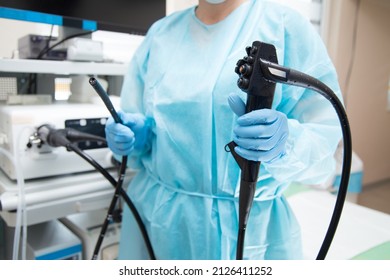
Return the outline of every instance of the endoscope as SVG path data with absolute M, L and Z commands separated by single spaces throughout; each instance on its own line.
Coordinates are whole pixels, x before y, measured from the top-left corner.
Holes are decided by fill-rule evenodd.
M 251 46 L 246 48 L 247 56 L 237 62 L 235 71 L 239 76 L 237 84 L 240 89 L 247 93 L 246 112 L 267 108 L 271 108 L 275 89 L 276 83 L 282 83 L 305 88 L 313 90 L 319 93 L 332 103 L 340 122 L 342 131 L 344 152 L 341 179 L 333 214 L 326 234 L 323 243 L 317 256 L 317 260 L 324 259 L 328 251 L 334 236 L 342 211 L 347 191 L 351 167 L 352 149 L 351 133 L 347 116 L 343 106 L 341 102 L 333 91 L 326 85 L 320 81 L 302 72 L 278 65 L 276 51 L 273 45 L 258 41 L 254 41 Z M 252 204 L 257 183 L 258 175 L 260 166 L 260 162 L 247 160 L 239 156 L 234 150 L 234 147 L 238 145 L 232 141 L 226 145 L 241 169 L 241 177 L 239 199 L 239 227 L 237 241 L 236 259 L 243 260 L 244 243 L 246 228 Z

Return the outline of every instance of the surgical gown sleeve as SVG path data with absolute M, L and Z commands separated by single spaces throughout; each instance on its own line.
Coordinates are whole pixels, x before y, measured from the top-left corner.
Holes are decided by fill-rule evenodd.
M 278 85 L 282 91 L 282 98 L 276 109 L 285 113 L 289 119 L 289 135 L 286 147 L 286 153 L 283 157 L 265 165 L 266 170 L 272 174 L 275 179 L 281 182 L 295 181 L 307 184 L 320 184 L 327 180 L 334 171 L 335 167 L 334 153 L 341 138 L 341 130 L 336 113 L 330 102 L 317 92 L 289 85 Z M 307 20 L 295 13 L 285 13 L 285 31 L 283 57 L 284 65 L 307 74 L 320 80 L 331 88 L 340 99 L 342 98 L 335 69 L 328 55 L 325 47 L 317 32 Z

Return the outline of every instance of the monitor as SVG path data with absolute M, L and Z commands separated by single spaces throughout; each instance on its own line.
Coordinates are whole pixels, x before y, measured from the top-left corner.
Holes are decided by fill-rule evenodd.
M 166 1 L 160 0 L 110 0 L 106 1 L 86 0 L 0 0 L 0 18 L 4 18 L 52 24 L 64 27 L 86 30 L 101 30 L 143 35 L 147 32 L 148 28 L 157 20 L 165 16 L 166 12 Z

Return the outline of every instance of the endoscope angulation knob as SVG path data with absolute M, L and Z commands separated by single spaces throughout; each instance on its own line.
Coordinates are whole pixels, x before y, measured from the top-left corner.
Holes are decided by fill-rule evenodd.
M 257 51 L 258 50 L 256 46 L 251 46 L 253 47 L 248 46 L 246 49 L 247 56 L 246 56 L 242 59 L 239 60 L 236 65 L 235 71 L 239 76 L 239 78 L 237 82 L 238 87 L 243 90 L 248 89 L 250 81 L 250 77 L 253 71 L 255 60 L 254 56 L 256 55 Z

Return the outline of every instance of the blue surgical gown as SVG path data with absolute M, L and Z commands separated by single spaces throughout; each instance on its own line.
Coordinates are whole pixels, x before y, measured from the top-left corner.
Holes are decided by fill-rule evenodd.
M 245 102 L 246 93 L 240 91 L 236 84 L 238 77 L 234 71 L 236 62 L 245 55 L 245 48 L 256 40 L 275 45 L 280 64 L 306 73 L 323 81 L 340 96 L 335 70 L 320 37 L 308 21 L 292 10 L 271 2 L 257 0 L 245 2 L 222 21 L 211 25 L 204 24 L 195 16 L 195 7 L 175 13 L 155 23 L 151 28 L 133 58 L 124 81 L 121 97 L 121 106 L 124 111 L 142 113 L 148 118 L 151 128 L 151 135 L 145 148 L 132 154 L 130 165 L 139 170 L 128 187 L 128 193 L 144 222 L 157 259 L 235 259 L 238 228 L 238 197 L 240 181 L 240 170 L 232 155 L 224 150 L 225 145 L 233 139 L 233 130 L 237 118 L 229 107 L 227 100 L 230 92 L 239 92 Z M 309 184 L 318 184 L 327 180 L 334 169 L 334 153 L 341 136 L 338 120 L 332 106 L 321 95 L 297 87 L 277 85 L 273 107 L 288 116 L 289 134 L 286 153 L 282 158 L 261 166 L 258 185 L 246 232 L 244 259 L 298 259 L 302 258 L 300 228 L 283 194 L 287 186 L 293 181 Z M 124 210 L 119 253 L 119 259 L 145 259 L 149 257 L 138 227 L 129 210 Z

